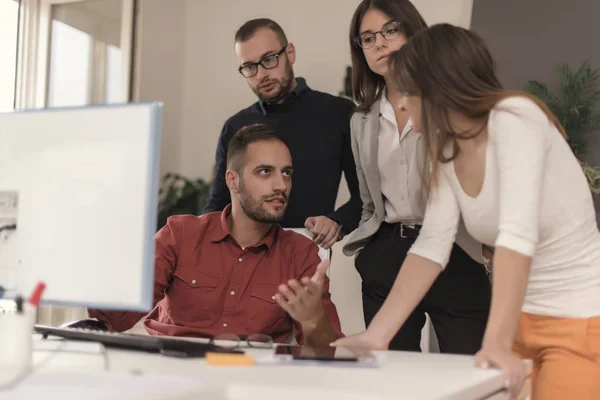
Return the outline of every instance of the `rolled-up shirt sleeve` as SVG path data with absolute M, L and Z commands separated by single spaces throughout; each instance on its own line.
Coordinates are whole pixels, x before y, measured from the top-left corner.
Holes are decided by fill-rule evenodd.
M 488 125 L 496 152 L 496 158 L 499 183 L 499 232 L 495 242 L 496 247 L 503 247 L 526 256 L 534 256 L 539 237 L 539 211 L 543 182 L 544 165 L 548 138 L 544 131 L 548 129 L 549 120 L 545 113 L 531 100 L 524 98 L 511 98 L 500 103 L 492 113 Z
M 424 217 L 423 225 L 415 242 L 408 252 L 410 253 L 421 256 L 434 262 L 445 268 L 449 260 L 456 235 L 460 219 L 460 209 L 445 172 L 440 168 L 438 171 L 438 180 L 436 188 L 431 191 L 428 201 Z

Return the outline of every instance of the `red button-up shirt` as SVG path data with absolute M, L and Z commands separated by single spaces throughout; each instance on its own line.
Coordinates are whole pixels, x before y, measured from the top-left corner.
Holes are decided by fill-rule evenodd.
M 242 249 L 232 236 L 228 228 L 226 216 L 232 210 L 229 205 L 222 213 L 216 212 L 198 216 L 184 215 L 170 217 L 166 225 L 156 235 L 154 298 L 155 308 L 145 317 L 144 327 L 150 334 L 159 335 L 198 337 L 210 337 L 224 333 L 247 335 L 254 333 L 267 333 L 277 342 L 288 340 L 293 331 L 294 324 L 297 341 L 303 343 L 301 325 L 294 321 L 274 300 L 279 285 L 291 280 L 313 275 L 320 260 L 317 245 L 302 235 L 284 230 L 277 223 L 262 241 L 253 246 Z M 122 312 L 90 310 L 89 315 L 106 323 L 112 331 L 125 331 L 134 326 L 144 315 L 136 312 Z M 340 323 L 335 306 L 329 298 L 329 280 L 324 285 L 322 297 L 324 310 L 334 330 L 341 336 Z

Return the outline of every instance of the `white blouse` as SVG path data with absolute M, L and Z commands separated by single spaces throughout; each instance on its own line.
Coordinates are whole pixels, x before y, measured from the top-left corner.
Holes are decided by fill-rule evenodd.
M 392 104 L 388 102 L 385 89 L 381 95 L 380 108 L 380 121 L 378 137 L 378 164 L 381 188 L 385 212 L 384 220 L 388 223 L 421 223 L 423 217 L 422 210 L 412 210 L 409 192 L 409 182 L 419 187 L 422 180 L 419 168 L 416 164 L 420 158 L 415 155 L 419 149 L 418 142 L 421 135 L 412 129 L 412 122 L 409 120 L 400 134 Z
M 506 248 L 533 258 L 525 300 L 522 310 L 527 313 L 560 317 L 586 318 L 600 315 L 600 238 L 591 193 L 581 167 L 564 138 L 535 103 L 525 97 L 512 97 L 503 100 L 494 107 L 489 117 L 484 182 L 481 191 L 475 199 L 464 193 L 455 173 L 453 162 L 440 164 L 438 186 L 430 195 L 423 226 L 417 239 L 410 252 L 429 259 L 446 267 L 461 214 L 468 232 L 476 239 L 487 245 Z

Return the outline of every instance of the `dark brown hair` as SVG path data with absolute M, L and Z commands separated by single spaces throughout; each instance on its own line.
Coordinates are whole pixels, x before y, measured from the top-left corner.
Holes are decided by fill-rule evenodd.
M 278 141 L 284 144 L 286 144 L 284 140 L 269 126 L 265 124 L 251 124 L 243 127 L 236 132 L 229 142 L 227 153 L 227 169 L 239 171 L 244 165 L 243 161 L 247 149 L 250 144 L 261 141 Z
M 356 9 L 351 22 L 349 37 L 351 50 L 352 64 L 352 90 L 354 99 L 358 102 L 357 112 L 369 112 L 374 102 L 380 98 L 381 92 L 385 85 L 385 82 L 383 77 L 375 73 L 369 68 L 362 49 L 354 40 L 360 33 L 360 27 L 364 16 L 369 9 L 373 8 L 378 10 L 389 16 L 393 20 L 400 23 L 403 34 L 408 38 L 412 37 L 416 33 L 428 27 L 421 15 L 412 3 L 408 0 L 363 0 Z
M 454 153 L 448 157 L 444 154 L 445 147 L 451 141 L 475 137 L 486 128 L 490 112 L 495 105 L 502 99 L 516 95 L 530 99 L 545 112 L 549 119 L 566 138 L 565 133 L 557 119 L 543 102 L 536 97 L 524 92 L 507 90 L 503 88 L 495 73 L 495 64 L 485 42 L 474 32 L 447 24 L 437 24 L 415 35 L 397 52 L 390 56 L 390 67 L 392 71 L 396 90 L 411 95 L 421 96 L 421 114 L 424 137 L 431 166 L 431 188 L 435 187 L 437 180 L 437 164 L 452 161 L 458 154 L 458 146 L 454 146 Z M 477 121 L 481 121 L 481 127 L 475 132 L 457 132 L 452 129 L 449 120 L 449 111 L 453 111 Z
M 266 18 L 260 18 L 248 21 L 241 26 L 237 31 L 235 35 L 235 43 L 244 42 L 250 39 L 258 30 L 262 28 L 266 28 L 274 32 L 278 38 L 282 46 L 284 46 L 288 44 L 287 38 L 283 30 L 280 25 L 276 22 L 270 19 Z

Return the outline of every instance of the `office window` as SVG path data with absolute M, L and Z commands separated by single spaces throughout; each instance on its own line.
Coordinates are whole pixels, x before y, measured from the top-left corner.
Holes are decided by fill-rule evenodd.
M 10 110 L 14 108 L 15 80 L 16 74 L 16 59 L 18 26 L 18 15 L 19 3 L 14 0 L 0 0 L 0 112 Z
M 107 45 L 106 70 L 106 86 L 105 99 L 107 103 L 118 103 L 123 102 L 122 94 L 121 75 L 121 48 L 111 45 Z
M 115 103 L 125 101 L 122 80 L 122 70 L 123 56 L 121 38 L 123 0 L 87 0 L 81 1 L 51 4 L 51 16 L 47 103 L 49 107 L 60 106 L 77 106 L 89 104 Z
M 57 20 L 52 20 L 51 52 L 50 60 L 48 105 L 52 107 L 57 106 L 72 106 L 89 104 L 90 72 L 91 56 L 93 40 L 90 35 Z

